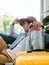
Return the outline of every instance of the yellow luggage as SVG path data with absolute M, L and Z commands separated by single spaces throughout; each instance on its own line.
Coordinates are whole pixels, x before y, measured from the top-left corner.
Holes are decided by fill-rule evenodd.
M 34 51 L 32 52 L 23 52 L 16 55 L 16 58 L 14 62 L 14 65 L 49 65 L 49 52 L 43 51 Z

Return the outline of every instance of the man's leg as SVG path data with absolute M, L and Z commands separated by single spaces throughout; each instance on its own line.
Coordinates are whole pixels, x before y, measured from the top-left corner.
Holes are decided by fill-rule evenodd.
M 3 65 L 10 62 L 13 62 L 12 58 L 10 57 L 6 51 L 7 50 L 3 50 L 0 54 L 0 64 Z
M 0 33 L 0 35 L 4 40 L 7 44 L 11 44 L 17 39 L 9 35 Z
M 7 44 L 6 43 L 0 35 L 0 54 L 3 49 L 7 49 Z
M 0 62 L 0 65 L 4 65 L 6 64 L 1 64 Z

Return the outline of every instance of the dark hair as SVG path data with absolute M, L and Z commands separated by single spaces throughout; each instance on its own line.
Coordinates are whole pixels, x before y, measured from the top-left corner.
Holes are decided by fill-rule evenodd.
M 27 16 L 26 20 L 27 19 L 28 20 L 37 21 L 37 19 L 35 17 L 31 16 Z
M 33 23 L 33 20 L 24 19 L 20 19 L 19 22 L 19 23 L 22 27 L 24 23 L 27 22 L 29 23 L 27 24 Z

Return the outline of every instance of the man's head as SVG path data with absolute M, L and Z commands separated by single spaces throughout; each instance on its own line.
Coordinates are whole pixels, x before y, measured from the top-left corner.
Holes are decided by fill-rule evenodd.
M 29 25 L 30 27 L 30 23 L 32 25 L 30 29 L 30 31 L 37 30 L 38 32 L 41 28 L 41 23 L 37 21 L 37 19 L 36 18 L 32 16 L 28 16 L 26 19 L 30 21 Z
M 25 32 L 28 32 L 29 31 L 29 27 L 28 27 L 31 21 L 30 21 L 25 18 L 26 19 L 21 19 L 19 20 L 19 24 L 23 27 Z
M 22 27 L 23 25 L 24 31 L 28 32 L 29 30 L 29 26 L 31 22 L 32 24 L 32 28 L 31 26 L 30 31 L 37 30 L 38 32 L 41 28 L 41 23 L 37 21 L 37 19 L 35 17 L 29 16 L 28 17 L 24 19 L 20 19 L 19 22 Z
M 28 32 L 29 30 L 29 26 L 31 22 L 33 24 L 34 21 L 37 21 L 36 18 L 29 16 L 31 17 L 24 18 L 19 20 L 19 24 L 22 26 L 23 26 L 25 32 Z

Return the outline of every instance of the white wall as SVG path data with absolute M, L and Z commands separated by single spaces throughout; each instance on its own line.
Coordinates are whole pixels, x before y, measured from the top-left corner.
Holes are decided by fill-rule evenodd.
M 40 16 L 40 19 L 42 21 L 43 18 L 49 15 L 49 11 L 48 10 L 49 10 L 49 0 L 41 0 L 41 13 L 40 14 L 41 16 Z M 47 12 L 48 11 L 48 12 Z
M 46 11 L 49 10 L 49 0 L 45 0 L 45 9 Z
M 21 18 L 29 16 L 33 16 L 36 17 L 39 22 L 40 20 L 40 0 L 0 0 L 0 15 L 5 14 L 3 13 L 7 12 L 11 14 L 15 17 Z
M 49 9 L 49 0 L 44 0 L 44 11 L 46 11 L 46 16 L 49 15 L 49 12 L 47 12 Z

